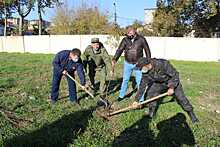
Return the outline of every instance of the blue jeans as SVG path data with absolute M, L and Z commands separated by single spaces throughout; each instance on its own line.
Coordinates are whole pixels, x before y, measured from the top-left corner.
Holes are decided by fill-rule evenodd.
M 125 95 L 128 87 L 128 83 L 130 79 L 132 73 L 134 70 L 136 83 L 138 87 L 138 89 L 141 81 L 142 76 L 142 72 L 139 70 L 135 69 L 135 64 L 131 64 L 126 61 L 124 61 L 124 66 L 123 77 L 123 81 L 121 86 L 120 93 L 119 97 L 122 98 L 124 98 Z M 140 101 L 144 101 L 144 93 L 143 95 L 139 101 L 142 102 Z
M 55 101 L 58 99 L 59 93 L 59 88 L 62 77 L 62 73 L 60 73 L 54 69 L 53 74 L 52 86 L 51 91 L 51 98 L 54 102 Z M 76 86 L 74 81 L 72 80 L 68 77 L 66 77 L 67 79 L 69 91 L 69 95 L 70 101 L 74 102 L 75 101 L 77 100 Z M 74 77 L 74 73 L 70 73 L 70 75 Z

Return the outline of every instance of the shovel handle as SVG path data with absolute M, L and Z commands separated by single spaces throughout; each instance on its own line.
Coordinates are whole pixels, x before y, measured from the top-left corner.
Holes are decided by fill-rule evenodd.
M 109 113 L 109 117 L 110 116 L 120 113 L 128 111 L 134 109 L 134 107 L 133 106 L 129 106 L 118 110 L 111 113 Z M 135 109 L 136 109 L 136 108 L 135 107 Z
M 162 94 L 149 99 L 142 102 L 135 107 L 134 107 L 131 105 L 127 107 L 113 112 L 108 115 L 111 116 L 119 113 L 124 112 L 135 109 L 139 108 L 144 104 L 150 103 L 151 102 L 160 98 L 168 95 L 167 91 L 166 93 L 164 93 Z
M 82 89 L 93 98 L 94 98 L 94 95 L 89 91 L 83 87 L 80 83 L 67 73 L 66 76 L 67 76 L 77 84 L 77 85 L 81 87 L 81 89 Z
M 151 102 L 155 100 L 168 95 L 167 91 L 166 93 L 164 93 L 149 99 L 144 101 L 137 105 L 139 106 L 136 107 L 139 107 L 143 105 L 144 104 L 150 103 Z

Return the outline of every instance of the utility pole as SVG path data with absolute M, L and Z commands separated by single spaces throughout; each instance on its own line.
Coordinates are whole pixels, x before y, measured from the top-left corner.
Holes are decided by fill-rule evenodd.
M 117 17 L 116 6 L 116 2 L 113 3 L 115 11 L 114 12 L 114 24 L 116 28 L 117 22 Z

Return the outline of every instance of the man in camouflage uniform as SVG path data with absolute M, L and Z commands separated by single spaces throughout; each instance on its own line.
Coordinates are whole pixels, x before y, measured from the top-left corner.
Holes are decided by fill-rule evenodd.
M 153 97 L 165 92 L 168 92 L 168 95 L 173 96 L 177 101 L 180 106 L 187 112 L 193 123 L 198 122 L 198 120 L 196 116 L 193 111 L 193 107 L 192 106 L 185 95 L 179 78 L 179 74 L 176 70 L 169 62 L 169 61 L 162 59 L 158 59 L 152 58 L 154 59 L 148 58 L 144 58 L 144 57 L 139 59 L 137 64 L 136 67 L 140 68 L 142 72 L 142 77 L 139 90 L 138 91 L 136 97 L 136 102 L 133 103 L 133 105 L 136 105 L 141 97 L 145 92 L 146 90 L 146 96 L 149 98 Z M 148 113 L 150 117 L 153 117 L 155 113 L 157 105 L 157 101 L 154 101 L 149 104 L 149 113 Z
M 90 80 L 90 86 L 94 94 L 97 90 L 95 86 L 95 80 L 98 76 L 100 79 L 100 86 L 99 90 L 102 98 L 104 98 L 104 94 L 106 87 L 107 72 L 108 73 L 112 74 L 112 73 L 110 69 L 111 67 L 111 58 L 101 42 L 99 42 L 99 38 L 92 38 L 91 41 L 91 45 L 90 45 L 86 48 L 84 53 L 83 56 L 83 61 L 85 69 L 86 72 Z

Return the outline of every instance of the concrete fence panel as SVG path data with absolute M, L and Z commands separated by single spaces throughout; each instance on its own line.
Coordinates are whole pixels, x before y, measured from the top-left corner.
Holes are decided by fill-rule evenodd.
M 50 52 L 54 54 L 62 50 L 70 50 L 74 48 L 80 48 L 80 35 L 52 35 L 51 34 L 49 43 L 50 45 Z
M 50 39 L 49 37 L 51 36 L 46 35 L 48 36 L 44 35 L 46 36 L 24 36 L 25 52 L 34 53 L 51 53 L 50 48 Z
M 23 53 L 25 52 L 24 43 L 24 37 L 22 36 L 6 36 L 8 37 L 4 37 L 3 40 L 3 51 L 6 52 L 18 52 Z
M 45 36 L 16 36 L 0 37 L 0 52 L 18 52 L 25 53 L 23 52 L 38 53 L 52 53 L 54 54 L 60 51 L 65 49 L 69 50 L 75 48 L 79 48 L 83 52 L 88 45 L 91 44 L 91 38 L 95 37 L 99 38 L 102 43 L 103 43 L 107 50 L 110 55 L 114 55 L 116 50 L 118 47 L 120 42 L 123 37 L 117 39 L 111 36 L 107 35 L 53 35 L 49 36 L 47 35 Z M 220 61 L 220 39 L 216 38 L 194 38 L 172 37 L 146 37 L 147 40 L 152 53 L 152 57 L 170 59 L 180 60 L 199 61 Z
M 0 52 L 3 52 L 3 41 L 4 37 L 0 37 Z
M 204 38 L 198 39 L 200 38 L 184 38 L 186 39 L 181 38 L 181 41 L 179 45 L 180 50 L 180 54 L 179 58 L 174 58 L 177 59 L 182 60 L 199 61 L 218 61 L 218 41 L 220 41 L 219 39 Z M 166 50 L 168 50 L 167 48 Z
M 166 39 L 162 37 L 146 37 L 146 39 L 150 48 L 151 51 L 151 55 L 154 59 L 154 57 L 157 58 L 165 58 L 165 51 Z

